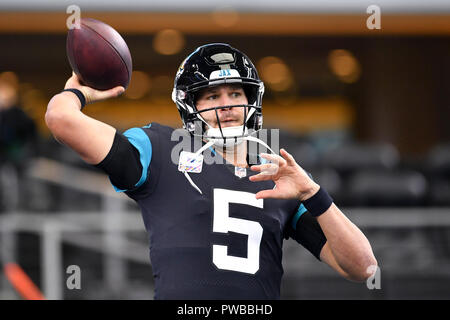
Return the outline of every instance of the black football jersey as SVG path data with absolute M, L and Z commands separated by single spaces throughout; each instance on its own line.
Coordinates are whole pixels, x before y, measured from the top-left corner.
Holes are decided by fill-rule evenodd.
M 316 220 L 310 217 L 299 200 L 255 199 L 257 191 L 274 188 L 274 181 L 251 182 L 248 177 L 257 173 L 247 169 L 243 178 L 235 174 L 235 167 L 227 162 L 210 147 L 202 154 L 218 161 L 203 161 L 201 172 L 188 174 L 197 189 L 178 168 L 180 139 L 188 139 L 194 146 L 194 138 L 188 135 L 174 139 L 172 135 L 175 129 L 155 123 L 145 127 L 128 129 L 124 134 L 132 145 L 139 151 L 142 174 L 134 188 L 123 191 L 138 203 L 149 236 L 150 254 L 155 283 L 155 299 L 279 299 L 282 273 L 282 240 L 290 237 L 302 244 L 318 258 L 322 247 L 326 240 Z

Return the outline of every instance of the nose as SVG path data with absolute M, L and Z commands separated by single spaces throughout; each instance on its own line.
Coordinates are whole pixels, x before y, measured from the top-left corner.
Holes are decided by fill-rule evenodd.
M 226 94 L 222 94 L 219 100 L 220 106 L 228 106 L 233 105 L 233 102 L 231 98 Z M 230 108 L 225 108 L 219 109 L 222 111 L 227 111 L 232 109 L 232 107 L 228 107 Z

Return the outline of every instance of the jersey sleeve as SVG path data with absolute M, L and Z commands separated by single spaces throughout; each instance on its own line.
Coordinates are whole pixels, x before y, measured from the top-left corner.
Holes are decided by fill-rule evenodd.
M 304 247 L 310 252 L 320 261 L 320 252 L 327 240 L 316 218 L 313 217 L 306 209 L 303 204 L 300 204 L 296 213 L 291 219 L 290 223 L 287 227 L 287 231 L 286 238 L 292 238 Z
M 152 156 L 152 146 L 149 136 L 140 128 L 132 128 L 122 133 L 116 133 L 111 149 L 105 159 L 96 166 L 107 173 L 114 188 L 118 192 L 126 192 L 137 189 L 146 182 L 148 178 L 149 168 Z

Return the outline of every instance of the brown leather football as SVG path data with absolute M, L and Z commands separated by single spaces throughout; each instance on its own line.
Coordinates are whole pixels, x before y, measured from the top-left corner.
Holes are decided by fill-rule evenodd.
M 89 18 L 82 18 L 80 22 L 80 28 L 76 28 L 69 30 L 67 37 L 66 49 L 69 62 L 72 68 L 84 85 L 100 90 L 106 90 L 118 86 L 127 87 L 130 81 L 132 72 L 132 61 L 130 52 L 126 43 L 120 34 L 110 26 L 100 21 Z

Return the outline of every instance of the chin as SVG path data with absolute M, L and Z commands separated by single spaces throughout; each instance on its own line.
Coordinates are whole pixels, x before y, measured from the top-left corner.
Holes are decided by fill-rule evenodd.
M 229 127 L 240 126 L 241 124 L 237 122 L 232 121 L 234 122 L 221 123 L 221 127 L 224 128 Z M 217 127 L 218 129 L 218 126 Z

